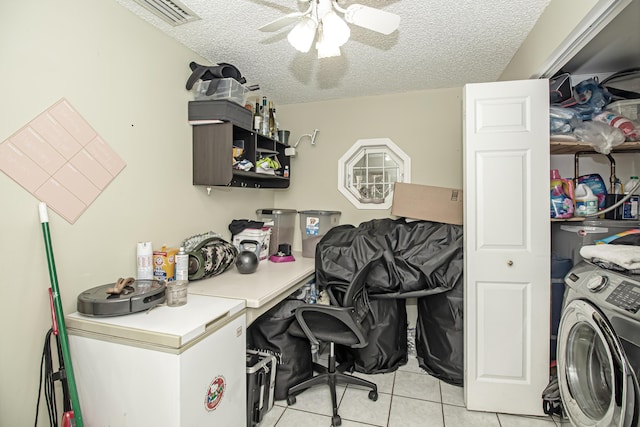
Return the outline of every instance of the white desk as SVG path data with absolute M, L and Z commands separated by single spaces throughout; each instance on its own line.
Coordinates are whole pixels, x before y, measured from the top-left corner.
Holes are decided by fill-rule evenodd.
M 227 271 L 218 276 L 206 279 L 189 282 L 188 289 L 188 294 L 195 294 L 245 300 L 247 313 L 247 325 L 251 324 L 256 318 L 267 311 L 309 281 L 315 273 L 315 258 L 303 258 L 301 252 L 294 252 L 295 262 L 277 263 L 266 260 L 261 261 L 256 272 L 249 274 L 240 274 L 234 266 Z

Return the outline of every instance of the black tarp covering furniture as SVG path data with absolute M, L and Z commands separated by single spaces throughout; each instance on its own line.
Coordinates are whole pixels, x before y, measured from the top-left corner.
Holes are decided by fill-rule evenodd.
M 312 377 L 313 373 L 313 366 L 310 342 L 305 338 L 299 338 L 288 333 L 289 326 L 295 321 L 295 311 L 297 307 L 304 305 L 304 301 L 293 299 L 286 299 L 264 314 L 247 328 L 247 348 L 272 354 L 276 357 L 277 362 L 274 395 L 275 400 L 285 400 L 290 387 Z
M 368 262 L 378 250 L 383 250 L 383 257 L 371 271 L 368 280 L 368 291 L 370 295 L 405 298 L 424 296 L 444 292 L 452 288 L 463 279 L 463 233 L 462 226 L 424 221 L 407 222 L 403 219 L 376 219 L 361 224 L 357 227 L 350 225 L 340 225 L 329 230 L 316 247 L 316 282 L 320 287 L 335 281 L 348 282 L 356 271 Z
M 368 345 L 362 348 L 340 348 L 337 353 L 340 362 L 348 361 L 352 363 L 356 371 L 367 374 L 372 374 L 392 372 L 407 363 L 408 355 L 406 334 L 407 330 L 407 313 L 404 299 L 370 299 L 370 309 L 369 318 L 370 330 L 368 336 Z
M 416 330 L 416 349 L 419 366 L 424 369 L 430 374 L 450 384 L 463 386 L 464 359 L 463 348 L 463 312 L 464 308 L 463 295 L 463 286 L 461 282 L 449 291 L 425 297 L 418 298 L 418 316 Z
M 462 294 L 463 284 L 463 226 L 425 221 L 408 222 L 403 219 L 377 219 L 362 223 L 357 228 L 352 225 L 340 225 L 329 230 L 316 247 L 316 283 L 321 287 L 337 283 L 348 283 L 356 272 L 371 260 L 377 252 L 382 251 L 382 257 L 372 268 L 367 280 L 367 287 L 372 304 L 373 323 L 378 327 L 370 332 L 368 349 L 342 349 L 341 356 L 353 358 L 356 370 L 365 373 L 390 372 L 407 362 L 406 313 L 403 302 L 400 310 L 397 299 L 418 297 L 418 324 L 416 342 L 419 365 L 432 375 L 452 384 L 461 385 L 463 376 Z M 388 305 L 381 305 L 385 299 L 389 299 Z

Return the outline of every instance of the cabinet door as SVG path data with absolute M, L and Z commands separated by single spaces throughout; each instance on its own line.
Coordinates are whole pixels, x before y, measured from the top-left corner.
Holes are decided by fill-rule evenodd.
M 226 185 L 230 183 L 233 177 L 232 164 L 233 159 L 232 154 L 233 127 L 231 123 L 222 123 L 218 124 L 208 124 L 193 126 L 193 185 Z
M 550 249 L 549 226 L 549 135 L 548 80 L 528 80 L 466 85 L 464 89 L 464 144 L 465 330 L 465 398 L 467 409 L 522 414 L 542 415 L 541 394 L 548 382 L 550 333 Z

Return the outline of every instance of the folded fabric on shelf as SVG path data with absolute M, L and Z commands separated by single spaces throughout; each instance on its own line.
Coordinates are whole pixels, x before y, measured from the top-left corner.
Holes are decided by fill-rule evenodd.
M 620 245 L 601 244 L 599 245 L 589 245 L 583 246 L 580 250 L 580 254 L 584 259 L 591 260 L 595 259 L 615 264 L 628 270 L 640 270 L 640 246 Z

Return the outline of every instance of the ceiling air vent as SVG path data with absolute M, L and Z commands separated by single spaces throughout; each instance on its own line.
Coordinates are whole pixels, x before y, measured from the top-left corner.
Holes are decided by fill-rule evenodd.
M 173 26 L 179 26 L 195 20 L 199 20 L 200 18 L 183 4 L 175 0 L 133 0 L 137 3 L 144 7 L 155 15 L 167 22 Z

